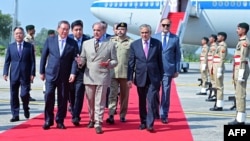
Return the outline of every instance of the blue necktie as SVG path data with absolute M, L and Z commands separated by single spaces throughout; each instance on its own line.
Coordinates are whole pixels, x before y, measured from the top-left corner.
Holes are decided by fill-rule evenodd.
M 22 54 L 22 47 L 21 49 L 22 44 L 18 44 L 18 51 L 20 58 Z
M 80 51 L 81 48 L 81 40 L 79 39 L 77 39 L 78 47 L 80 53 L 81 49 Z
M 166 39 L 167 35 L 165 33 L 163 40 L 163 49 L 167 47 L 167 40 Z

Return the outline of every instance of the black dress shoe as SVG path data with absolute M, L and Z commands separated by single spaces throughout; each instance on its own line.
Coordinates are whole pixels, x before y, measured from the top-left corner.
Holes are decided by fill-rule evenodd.
M 168 119 L 161 119 L 161 121 L 163 124 L 167 124 L 168 123 Z
M 245 125 L 245 122 L 239 122 L 235 119 L 234 121 L 228 123 L 228 125 Z
M 126 121 L 125 117 L 121 117 L 123 118 L 120 118 L 120 122 L 126 122 Z
M 102 134 L 103 132 L 102 128 L 99 126 L 95 128 L 96 132 L 96 134 Z
M 200 92 L 196 93 L 196 95 L 207 95 L 207 93 L 203 93 Z
M 139 126 L 139 130 L 143 130 L 146 129 L 146 124 L 142 124 Z
M 20 116 L 15 116 L 17 117 L 12 117 L 10 120 L 10 122 L 15 122 L 20 120 L 19 117 Z
M 29 101 L 35 101 L 37 100 L 31 97 L 29 97 Z
M 221 107 L 214 107 L 209 109 L 211 110 L 209 111 L 223 111 L 223 108 Z
M 24 112 L 25 119 L 26 117 L 27 119 L 31 116 L 30 115 L 29 109 L 25 109 Z
M 114 119 L 113 115 L 110 115 L 109 118 L 106 119 L 106 122 L 110 124 L 114 124 Z
M 206 101 L 211 102 L 217 101 L 216 100 L 216 98 L 209 98 L 207 99 L 206 100 Z
M 94 126 L 95 122 L 91 121 L 90 120 L 87 127 L 90 128 L 94 128 Z
M 65 125 L 62 123 L 57 123 L 57 126 L 55 126 L 59 129 L 66 129 Z
M 154 132 L 154 128 L 153 127 L 149 127 L 148 126 L 147 131 L 152 132 Z
M 79 126 L 80 125 L 79 121 L 80 122 L 79 118 L 76 118 L 76 117 L 72 119 L 72 123 L 76 126 Z
M 46 130 L 51 128 L 49 127 L 54 125 L 54 123 L 52 122 L 45 122 L 44 126 L 43 124 L 43 129 Z

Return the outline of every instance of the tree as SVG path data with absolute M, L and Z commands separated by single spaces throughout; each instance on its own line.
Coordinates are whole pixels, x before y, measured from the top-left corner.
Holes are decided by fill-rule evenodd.
M 10 37 L 10 35 L 12 27 L 12 20 L 13 20 L 11 16 L 12 15 L 6 14 L 2 14 L 1 9 L 0 11 L 0 35 L 1 39 L 6 40 L 4 39 L 9 39 Z

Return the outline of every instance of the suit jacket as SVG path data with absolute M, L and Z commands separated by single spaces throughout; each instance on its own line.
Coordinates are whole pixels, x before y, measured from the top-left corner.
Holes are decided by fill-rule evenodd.
M 179 37 L 174 34 L 170 33 L 169 38 L 167 43 L 167 47 L 162 50 L 163 68 L 164 74 L 168 76 L 173 76 L 174 74 L 175 73 L 180 71 L 181 52 L 180 50 Z M 161 32 L 151 36 L 153 37 L 161 41 L 162 41 L 162 34 Z
M 162 45 L 160 41 L 156 39 L 152 38 L 151 37 L 149 46 L 148 57 L 145 56 L 142 43 L 142 39 L 139 39 L 133 42 L 130 46 L 130 52 L 128 64 L 128 81 L 132 81 L 133 79 L 134 72 L 135 72 L 135 76 L 134 83 L 139 87 L 144 87 L 146 84 L 147 78 L 148 76 L 152 84 L 156 85 L 160 85 L 160 81 L 162 80 Z
M 60 55 L 58 40 L 58 36 L 53 36 L 55 37 L 48 37 L 45 43 L 42 53 L 40 63 L 40 74 L 45 74 L 46 80 L 50 82 L 55 81 L 59 78 L 64 82 L 68 82 L 68 81 L 70 74 L 76 74 L 77 62 L 76 64 L 75 58 L 77 55 L 78 51 L 78 47 L 77 43 L 74 39 L 68 38 L 66 40 L 65 47 L 61 56 Z M 46 65 L 47 62 L 47 67 Z
M 84 74 L 84 84 L 97 85 L 110 85 L 111 80 L 110 73 L 110 69 L 114 68 L 117 64 L 117 58 L 115 44 L 110 41 L 107 39 L 101 42 L 101 44 L 97 52 L 96 52 L 94 47 L 95 41 L 95 39 L 93 38 L 89 40 L 88 40 L 83 43 L 83 49 L 81 53 L 82 60 L 84 65 L 86 65 L 85 71 Z M 110 58 L 110 62 L 108 67 L 102 67 L 100 66 L 100 62 L 109 60 Z
M 78 53 L 80 55 L 82 51 L 83 42 L 90 39 L 90 37 L 84 34 L 82 35 L 81 46 L 80 46 L 80 50 L 78 46 L 78 50 L 79 52 Z M 79 67 L 77 67 L 77 75 L 79 71 L 84 72 L 85 69 L 85 67 L 79 68 Z M 68 37 L 69 37 L 75 40 L 74 38 L 74 35 L 73 34 L 70 34 Z M 82 76 L 82 77 L 84 77 Z M 82 79 L 83 79 L 83 78 Z
M 30 76 L 35 76 L 36 69 L 35 56 L 34 51 L 34 47 L 33 45 L 29 43 L 24 41 L 23 43 L 23 47 L 21 56 L 20 57 L 17 48 L 17 43 L 15 42 L 9 45 L 6 53 L 4 66 L 3 75 L 7 75 L 8 76 L 10 70 L 10 81 L 17 81 L 21 79 L 21 80 L 27 82 L 25 83 L 30 83 Z

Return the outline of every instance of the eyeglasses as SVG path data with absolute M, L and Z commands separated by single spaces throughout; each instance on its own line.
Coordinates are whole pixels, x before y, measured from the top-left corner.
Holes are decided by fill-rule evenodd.
M 162 27 L 170 27 L 170 24 L 162 24 Z

